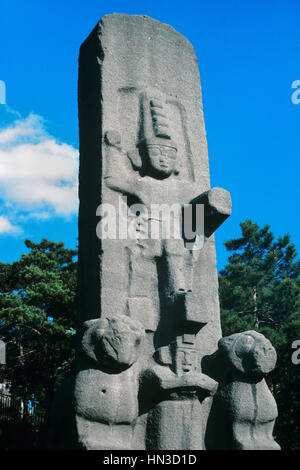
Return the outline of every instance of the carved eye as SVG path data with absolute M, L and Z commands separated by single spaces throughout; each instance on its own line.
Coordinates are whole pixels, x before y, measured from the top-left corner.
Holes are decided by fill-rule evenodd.
M 149 149 L 149 154 L 152 156 L 159 156 L 161 153 L 159 148 L 157 147 L 153 147 Z
M 168 157 L 172 159 L 175 159 L 176 155 L 176 153 L 175 149 L 171 149 L 173 148 L 169 149 L 168 148 L 167 155 Z

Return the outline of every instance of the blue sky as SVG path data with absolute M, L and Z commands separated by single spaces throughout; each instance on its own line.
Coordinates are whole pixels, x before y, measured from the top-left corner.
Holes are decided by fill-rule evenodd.
M 203 97 L 212 186 L 219 186 L 230 190 L 233 202 L 233 214 L 216 233 L 218 267 L 222 268 L 228 258 L 223 241 L 240 236 L 239 222 L 249 218 L 261 225 L 269 224 L 277 237 L 289 232 L 293 242 L 299 247 L 300 230 L 298 221 L 300 134 L 300 104 L 292 103 L 292 94 L 298 90 L 292 88 L 292 83 L 300 79 L 300 36 L 299 29 L 300 1 L 188 1 L 138 1 L 51 0 L 2 0 L 0 9 L 0 78 L 6 85 L 6 105 L 0 103 L 0 261 L 9 262 L 18 259 L 25 250 L 24 239 L 29 238 L 37 242 L 44 237 L 56 241 L 63 240 L 67 247 L 74 248 L 77 243 L 77 175 L 78 153 L 77 82 L 79 47 L 101 17 L 109 13 L 145 14 L 171 25 L 191 41 L 198 57 Z

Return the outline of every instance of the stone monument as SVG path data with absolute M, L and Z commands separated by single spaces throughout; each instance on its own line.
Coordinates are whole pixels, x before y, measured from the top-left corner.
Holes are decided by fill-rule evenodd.
M 218 405 L 226 411 L 231 429 L 256 427 L 256 420 L 237 406 L 233 415 L 230 411 L 241 395 L 249 393 L 222 381 L 220 372 L 227 360 L 237 364 L 223 352 L 232 340 L 221 338 L 214 232 L 232 212 L 230 194 L 224 189 L 210 187 L 208 158 L 199 73 L 194 49 L 188 41 L 171 27 L 145 16 L 114 14 L 103 17 L 80 48 L 78 94 L 80 135 L 79 216 L 79 288 L 78 349 L 75 375 L 58 393 L 55 406 L 55 418 L 51 427 L 50 447 L 110 450 L 140 449 L 163 450 L 193 450 L 225 448 L 226 444 L 216 435 L 223 425 Z M 276 414 L 273 401 L 273 412 L 264 419 L 271 423 L 260 433 L 269 435 L 260 445 L 271 448 L 269 436 Z M 257 385 L 264 400 L 268 404 L 266 385 Z M 244 437 L 242 448 L 255 447 L 250 438 Z M 229 448 L 237 448 L 238 437 L 235 430 Z M 262 368 L 260 380 L 271 367 Z M 254 333 L 246 338 L 256 340 Z

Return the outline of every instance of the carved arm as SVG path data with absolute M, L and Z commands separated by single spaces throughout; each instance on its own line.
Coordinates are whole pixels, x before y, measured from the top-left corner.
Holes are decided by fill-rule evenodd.
M 195 198 L 189 203 L 194 204 L 204 204 L 204 233 L 206 238 L 209 238 L 214 232 L 231 214 L 232 209 L 232 205 L 230 193 L 226 190 L 221 188 L 216 187 L 211 189 L 208 191 L 201 194 Z
M 134 190 L 136 182 L 136 178 L 135 175 L 131 173 L 129 169 L 126 165 L 126 160 L 123 158 L 124 154 L 121 147 L 121 137 L 118 131 L 107 131 L 105 135 L 105 141 L 108 147 L 106 163 L 106 171 L 105 180 L 108 187 L 116 191 L 123 192 L 121 193 L 136 195 Z

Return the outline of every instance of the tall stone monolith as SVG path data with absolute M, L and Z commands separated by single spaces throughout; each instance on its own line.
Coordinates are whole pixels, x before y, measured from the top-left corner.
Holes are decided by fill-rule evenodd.
M 81 47 L 79 67 L 80 177 L 79 245 L 80 305 L 80 320 L 111 318 L 122 315 L 142 324 L 145 332 L 144 344 L 139 359 L 141 369 L 147 368 L 154 361 L 153 371 L 145 374 L 145 382 L 151 376 L 154 383 L 169 380 L 170 384 L 147 400 L 157 405 L 147 408 L 140 393 L 142 415 L 134 416 L 136 432 L 131 445 L 135 447 L 153 446 L 168 449 L 175 435 L 174 448 L 202 448 L 202 438 L 214 384 L 205 385 L 198 384 L 202 358 L 214 353 L 221 335 L 219 314 L 217 272 L 213 231 L 230 214 L 230 198 L 228 192 L 217 189 L 210 195 L 209 169 L 199 73 L 194 49 L 188 41 L 171 27 L 144 16 L 133 16 L 114 14 L 104 17 Z M 180 216 L 179 209 L 200 197 L 205 206 L 210 225 L 202 248 L 192 251 L 185 248 L 183 239 L 149 240 L 138 236 L 136 240 L 118 232 L 123 230 L 122 219 L 126 218 L 130 230 L 138 217 L 134 208 L 127 216 L 123 208 L 130 208 L 136 204 L 143 205 L 148 213 L 139 224 L 149 229 L 150 204 L 165 205 L 173 209 L 172 218 L 175 225 Z M 185 391 L 184 383 L 177 384 L 178 377 L 185 377 L 185 362 L 188 371 L 195 374 L 194 382 Z M 116 214 L 116 227 L 108 226 L 111 215 L 106 204 L 112 205 Z M 190 430 L 183 423 L 187 420 L 191 422 Z M 127 389 L 128 385 L 125 379 L 122 388 Z M 180 395 L 186 393 L 187 397 L 184 401 Z M 158 359 L 152 359 L 154 351 Z
M 220 188 L 210 188 L 208 156 L 197 58 L 191 43 L 171 27 L 145 16 L 114 14 L 103 17 L 80 48 L 78 96 L 80 136 L 79 215 L 79 290 L 78 349 L 75 375 L 57 398 L 57 409 L 69 398 L 59 430 L 68 422 L 69 432 L 60 437 L 52 432 L 53 447 L 77 447 L 86 449 L 117 450 L 133 449 L 188 450 L 215 448 L 214 426 L 219 426 L 218 414 L 211 419 L 210 415 L 223 359 L 219 360 L 218 343 L 221 338 L 214 232 L 232 212 L 229 192 Z M 67 434 L 69 441 L 62 443 Z

